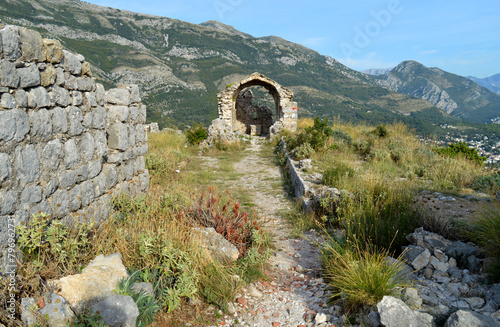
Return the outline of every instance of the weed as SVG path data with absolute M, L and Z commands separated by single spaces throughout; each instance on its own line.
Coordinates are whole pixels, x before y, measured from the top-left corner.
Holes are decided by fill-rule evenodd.
M 77 315 L 75 321 L 74 321 L 72 326 L 75 327 L 90 327 L 88 326 L 97 327 L 110 327 L 102 321 L 102 317 L 99 313 L 95 313 L 91 310 L 87 311 L 87 312 Z
M 339 162 L 333 166 L 326 169 L 323 174 L 323 183 L 328 186 L 335 187 L 339 185 L 339 181 L 344 178 L 352 178 L 355 174 L 355 170 L 348 164 L 343 162 Z
M 305 143 L 295 148 L 294 154 L 294 158 L 297 160 L 300 160 L 305 159 L 310 157 L 315 151 L 309 143 Z
M 477 244 L 484 249 L 488 256 L 493 259 L 493 263 L 491 267 L 488 267 L 488 272 L 492 280 L 496 282 L 500 282 L 500 205 L 500 201 L 496 200 L 491 204 L 483 205 L 479 211 L 473 216 L 470 226 L 467 230 L 467 235 Z
M 223 236 L 230 242 L 237 247 L 240 253 L 240 258 L 249 249 L 252 243 L 252 229 L 260 230 L 260 226 L 255 219 L 250 219 L 248 212 L 240 212 L 240 204 L 231 198 L 223 198 L 221 194 L 216 194 L 214 189 L 210 188 L 208 193 L 201 196 L 195 206 L 188 215 L 193 226 L 200 225 L 204 227 L 213 227 L 215 231 Z
M 31 264 L 37 270 L 41 270 L 48 265 L 48 262 L 56 263 L 63 270 L 69 272 L 73 272 L 78 264 L 85 260 L 88 254 L 87 252 L 91 245 L 91 240 L 93 233 L 95 227 L 93 223 L 85 224 L 77 224 L 71 228 L 57 220 L 50 221 L 50 215 L 40 213 L 36 215 L 33 215 L 28 224 L 23 224 L 17 228 L 18 238 L 18 246 L 24 256 L 24 261 Z
M 344 243 L 331 239 L 322 247 L 322 258 L 324 265 L 325 273 L 329 281 L 329 285 L 333 287 L 333 292 L 330 299 L 332 301 L 338 301 L 344 298 L 347 302 L 348 306 L 357 307 L 364 305 L 368 305 L 372 306 L 379 302 L 386 295 L 393 295 L 396 288 L 407 284 L 403 270 L 403 265 L 402 261 L 397 260 L 391 263 L 387 262 L 388 251 L 375 250 L 369 246 L 362 247 L 359 243 Z
M 131 289 L 136 282 L 140 282 L 139 274 L 140 270 L 135 270 L 128 278 L 120 280 L 117 288 L 115 292 L 120 295 L 127 295 L 132 297 L 137 306 L 139 311 L 139 315 L 136 321 L 136 326 L 141 327 L 147 326 L 151 324 L 154 320 L 154 316 L 160 308 L 154 296 L 152 296 L 142 291 L 140 292 L 136 292 Z

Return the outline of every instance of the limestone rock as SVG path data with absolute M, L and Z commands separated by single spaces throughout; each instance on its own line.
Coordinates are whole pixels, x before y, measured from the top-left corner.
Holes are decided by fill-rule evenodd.
M 103 322 L 111 327 L 136 327 L 136 320 L 139 315 L 139 311 L 136 304 L 132 298 L 133 297 L 122 295 L 114 295 L 93 305 L 92 308 L 93 312 L 100 314 L 103 319 Z
M 153 285 L 150 283 L 142 282 L 140 283 L 134 283 L 131 288 L 132 291 L 139 293 L 139 292 L 143 292 L 154 297 L 154 292 Z
M 214 228 L 194 228 L 192 231 L 194 235 L 198 240 L 203 248 L 207 249 L 211 256 L 217 259 L 221 260 L 225 260 L 234 261 L 238 259 L 239 255 L 238 249 L 221 235 L 216 232 Z
M 0 39 L 2 42 L 3 54 L 3 58 L 11 60 L 16 60 L 20 58 L 21 54 L 19 35 L 19 27 L 10 25 L 4 27 L 4 28 L 0 30 Z
M 458 310 L 449 317 L 444 326 L 445 327 L 491 327 L 500 326 L 500 322 L 499 322 L 492 318 L 488 316 L 482 315 L 478 313 L 466 310 Z
M 30 62 L 32 61 L 36 61 L 40 62 L 45 60 L 44 44 L 41 36 L 38 32 L 24 28 L 19 28 L 20 45 L 22 57 L 22 60 Z
M 44 296 L 44 307 L 37 311 L 43 316 L 48 317 L 48 325 L 51 327 L 66 327 L 67 323 L 71 323 L 75 317 L 74 313 L 71 309 L 68 302 L 62 297 L 53 293 Z
M 59 41 L 57 40 L 47 39 L 43 39 L 44 46 L 46 54 L 46 60 L 51 63 L 60 63 L 63 58 L 63 54 L 61 45 Z
M 423 301 L 418 294 L 417 290 L 413 288 L 407 288 L 403 290 L 402 295 L 403 299 L 408 306 L 414 309 L 416 309 L 420 308 L 423 302 Z
M 64 66 L 65 71 L 66 71 L 74 75 L 80 75 L 82 70 L 82 65 L 80 61 L 78 59 L 76 55 L 68 51 L 62 49 L 63 53 L 63 58 L 62 62 Z
M 431 254 L 428 249 L 424 249 L 426 250 L 423 252 L 415 258 L 411 264 L 416 270 L 419 270 L 423 268 L 428 265 L 431 255 Z
M 376 305 L 380 316 L 380 320 L 383 326 L 390 327 L 400 327 L 402 326 L 413 327 L 436 326 L 433 317 L 428 314 L 415 311 L 413 311 L 402 301 L 393 297 L 388 296 L 384 296 L 382 300 Z
M 114 295 L 114 291 L 122 278 L 127 278 L 128 274 L 123 264 L 119 252 L 108 256 L 100 255 L 90 262 L 87 267 L 83 269 L 82 273 L 65 277 L 55 282 L 55 286 L 59 289 L 58 294 L 67 299 L 74 311 L 79 314 L 85 306 L 91 305 Z
M 116 89 L 111 89 L 106 92 L 106 99 L 108 103 L 119 105 L 123 105 L 127 106 L 130 105 L 130 92 L 126 89 L 122 89 L 114 88 Z
M 20 77 L 16 69 L 14 64 L 7 60 L 3 59 L 1 60 L 0 61 L 0 85 L 7 87 L 15 88 L 19 87 Z
M 32 64 L 27 67 L 25 67 L 17 69 L 17 71 L 20 77 L 20 82 L 19 87 L 24 88 L 34 87 L 40 85 L 41 81 L 40 73 L 36 65 Z

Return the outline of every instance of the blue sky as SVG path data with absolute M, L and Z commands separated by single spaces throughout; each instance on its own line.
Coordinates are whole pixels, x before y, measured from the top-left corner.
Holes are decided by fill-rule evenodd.
M 110 7 L 174 18 L 198 24 L 210 20 L 217 20 L 256 37 L 275 35 L 308 47 L 338 60 L 352 69 L 383 68 L 393 67 L 403 60 L 416 60 L 429 67 L 435 67 L 464 76 L 485 77 L 500 73 L 500 0 L 453 1 L 441 0 L 356 0 L 352 1 L 320 0 L 186 0 L 179 1 L 159 0 L 138 1 L 134 0 L 87 0 L 87 2 Z

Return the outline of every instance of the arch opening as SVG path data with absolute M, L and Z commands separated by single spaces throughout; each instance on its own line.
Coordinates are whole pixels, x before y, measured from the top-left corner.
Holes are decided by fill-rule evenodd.
M 234 102 L 233 127 L 233 131 L 239 132 L 254 136 L 269 136 L 271 126 L 280 118 L 279 101 L 279 93 L 273 88 L 260 85 L 247 85 L 236 90 L 235 95 L 236 101 Z

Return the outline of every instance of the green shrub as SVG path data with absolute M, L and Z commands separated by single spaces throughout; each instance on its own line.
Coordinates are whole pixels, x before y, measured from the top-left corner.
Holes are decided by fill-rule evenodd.
M 328 118 L 321 120 L 318 116 L 314 120 L 314 126 L 306 127 L 304 132 L 298 134 L 294 136 L 289 136 L 285 138 L 286 143 L 290 150 L 295 149 L 305 144 L 309 144 L 316 152 L 324 148 L 328 137 L 332 136 L 334 132 L 332 128 L 328 126 Z
M 456 143 L 452 143 L 447 146 L 449 147 L 435 148 L 434 147 L 434 151 L 439 154 L 451 157 L 457 157 L 461 156 L 466 158 L 474 162 L 479 165 L 484 165 L 484 161 L 486 161 L 486 157 L 480 156 L 475 148 L 470 148 L 465 142 L 461 142 Z
M 496 173 L 483 176 L 480 176 L 477 180 L 471 187 L 477 191 L 485 192 L 486 193 L 495 194 L 499 191 L 500 187 L 500 173 L 496 172 Z
M 353 144 L 354 150 L 359 153 L 359 154 L 364 156 L 369 155 L 372 149 L 373 143 L 373 141 L 371 140 L 357 140 L 353 142 Z
M 154 265 L 144 267 L 141 277 L 144 281 L 155 285 L 156 292 L 156 297 L 163 307 L 167 308 L 167 312 L 170 312 L 179 306 L 182 298 L 193 296 L 197 291 L 198 276 L 195 270 L 195 264 L 192 257 L 186 251 L 176 248 L 168 236 L 160 233 L 154 235 L 140 234 L 139 256 L 144 259 L 144 263 L 153 263 Z
M 385 124 L 384 125 L 380 125 L 376 126 L 375 130 L 373 131 L 373 135 L 374 134 L 380 137 L 386 137 L 388 134 L 387 128 Z
M 64 267 L 75 266 L 83 261 L 92 245 L 91 239 L 95 226 L 93 223 L 85 224 L 81 223 L 77 224 L 70 228 L 58 220 L 51 221 L 51 216 L 47 214 L 42 213 L 32 216 L 28 224 L 23 224 L 17 228 L 18 238 L 17 242 L 26 262 L 33 262 L 34 266 L 40 269 L 45 266 L 47 262 L 56 262 Z
M 322 247 L 322 260 L 324 267 L 324 272 L 329 284 L 334 290 L 329 300 L 336 302 L 343 299 L 347 300 L 348 307 L 367 305 L 372 306 L 379 302 L 386 295 L 394 295 L 397 288 L 408 285 L 404 271 L 404 265 L 402 261 L 396 260 L 391 263 L 387 261 L 388 251 L 378 251 L 368 246 L 362 247 L 357 243 L 342 243 L 332 239 Z
M 344 141 L 347 145 L 351 145 L 353 140 L 352 141 L 352 137 L 347 133 L 339 130 L 333 130 L 332 132 L 332 136 L 336 139 L 338 139 Z
M 195 126 L 185 131 L 186 137 L 189 143 L 193 145 L 196 145 L 200 143 L 204 140 L 208 138 L 208 136 L 207 129 L 202 126 Z
M 299 146 L 300 147 L 295 148 L 294 157 L 296 160 L 300 160 L 310 158 L 311 155 L 315 152 L 311 145 L 309 143 L 305 143 Z

